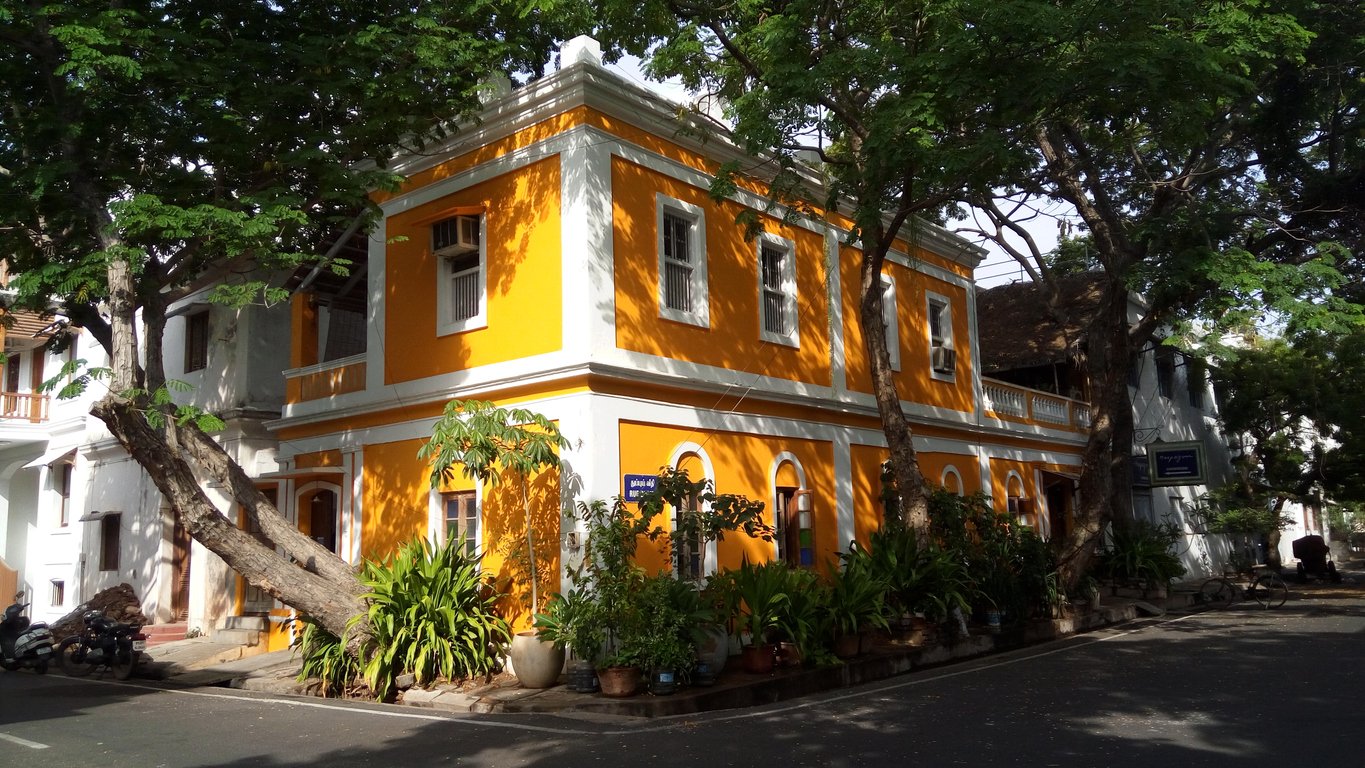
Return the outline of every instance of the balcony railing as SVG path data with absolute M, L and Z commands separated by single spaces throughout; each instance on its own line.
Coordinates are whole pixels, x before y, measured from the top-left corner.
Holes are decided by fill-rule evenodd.
M 0 395 L 0 419 L 9 420 L 21 420 L 35 423 L 46 421 L 48 417 L 49 396 L 30 393 L 4 392 Z
M 365 355 L 357 355 L 304 368 L 285 371 L 287 402 L 296 403 L 320 399 L 363 390 L 365 386 L 366 372 Z
M 1090 408 L 1087 403 L 994 380 L 984 380 L 983 385 L 986 410 L 997 418 L 1008 421 L 1031 423 L 1077 431 L 1086 431 L 1090 424 Z

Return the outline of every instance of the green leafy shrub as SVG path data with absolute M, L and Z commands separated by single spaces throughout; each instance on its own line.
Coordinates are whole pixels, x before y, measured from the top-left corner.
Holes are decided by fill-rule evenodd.
M 778 626 L 786 639 L 796 644 L 803 658 L 810 660 L 823 657 L 821 651 L 827 648 L 832 637 L 828 607 L 830 598 L 828 585 L 814 572 L 810 570 L 787 568 L 786 600 L 779 613 Z
M 734 618 L 737 626 L 748 632 L 752 644 L 757 645 L 768 642 L 770 632 L 779 629 L 782 616 L 790 599 L 789 592 L 788 567 L 782 562 L 774 561 L 758 564 L 751 563 L 746 558 L 739 568 L 728 572 L 734 597 L 733 604 L 737 612 Z
M 1137 581 L 1149 587 L 1164 585 L 1185 574 L 1186 568 L 1170 550 L 1181 537 L 1179 529 L 1173 524 L 1154 524 L 1144 521 L 1135 521 L 1128 525 L 1111 530 L 1108 546 L 1099 559 L 1097 570 L 1105 577 L 1121 581 Z
M 297 622 L 302 628 L 293 644 L 294 651 L 301 657 L 302 664 L 298 678 L 300 682 L 314 677 L 321 681 L 321 693 L 323 697 L 343 696 L 354 686 L 361 676 L 362 668 L 358 659 L 347 651 L 341 640 L 311 620 L 301 619 Z
M 438 549 L 420 537 L 402 547 L 387 563 L 365 562 L 361 580 L 369 587 L 367 615 L 374 638 L 363 669 L 364 680 L 382 701 L 393 692 L 393 680 L 398 674 L 413 673 L 419 686 L 438 678 L 458 679 L 492 672 L 511 636 L 507 622 L 493 610 L 497 595 L 481 577 L 478 559 L 464 555 L 463 542 L 453 539 Z
M 838 634 L 855 634 L 866 629 L 887 629 L 886 606 L 887 584 L 876 571 L 870 552 L 854 543 L 848 551 L 840 555 L 841 568 L 831 570 L 828 607 L 831 629 Z
M 666 574 L 645 578 L 634 595 L 636 609 L 633 613 L 634 622 L 622 628 L 621 646 L 630 649 L 637 663 L 646 670 L 672 670 L 685 674 L 692 669 L 695 659 L 695 631 L 699 624 L 698 614 L 702 609 L 695 587 L 687 582 L 678 580 Z
M 962 553 L 944 547 L 931 537 L 922 542 L 914 530 L 904 527 L 889 526 L 871 533 L 869 547 L 874 571 L 887 584 L 889 609 L 897 613 L 921 613 L 931 620 L 941 620 L 947 617 L 954 607 L 967 610 L 974 592 L 965 557 Z

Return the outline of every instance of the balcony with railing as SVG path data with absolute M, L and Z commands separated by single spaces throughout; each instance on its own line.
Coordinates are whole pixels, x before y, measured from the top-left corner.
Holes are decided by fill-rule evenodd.
M 986 379 L 982 382 L 986 411 L 997 418 L 1007 421 L 1078 432 L 1088 431 L 1090 424 L 1090 408 L 1088 403 L 995 380 Z
M 328 361 L 316 365 L 285 371 L 287 403 L 296 403 L 317 400 L 363 390 L 365 386 L 366 372 L 366 357 L 362 354 L 341 359 Z
M 38 423 L 47 421 L 49 417 L 49 397 L 43 394 L 10 392 L 0 392 L 0 420 L 9 421 L 21 421 L 33 423 Z

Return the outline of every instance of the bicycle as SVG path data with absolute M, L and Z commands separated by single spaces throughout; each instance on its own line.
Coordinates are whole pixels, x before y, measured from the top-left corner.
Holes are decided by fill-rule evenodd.
M 1205 604 L 1220 608 L 1230 606 L 1240 598 L 1250 596 L 1263 608 L 1278 608 L 1286 602 L 1289 592 L 1286 582 L 1278 573 L 1268 570 L 1258 575 L 1254 566 L 1236 572 L 1236 576 L 1245 578 L 1246 582 L 1244 586 L 1237 586 L 1225 576 L 1215 576 L 1205 581 L 1201 586 L 1199 592 L 1200 601 Z

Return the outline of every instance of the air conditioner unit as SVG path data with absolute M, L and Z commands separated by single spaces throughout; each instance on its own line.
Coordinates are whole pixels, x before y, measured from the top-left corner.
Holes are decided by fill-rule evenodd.
M 473 215 L 459 215 L 438 222 L 432 226 L 432 238 L 433 250 L 436 255 L 450 257 L 478 251 L 480 242 L 480 217 Z
M 956 365 L 956 350 L 947 347 L 935 345 L 931 349 L 931 367 L 935 372 L 946 373 L 954 373 Z

